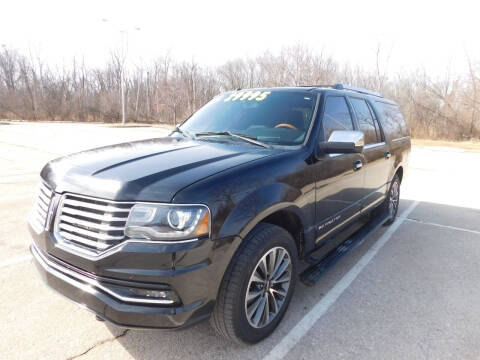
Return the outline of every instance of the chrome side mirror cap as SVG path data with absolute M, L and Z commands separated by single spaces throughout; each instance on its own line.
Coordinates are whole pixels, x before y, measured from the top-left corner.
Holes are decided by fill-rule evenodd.
M 331 154 L 334 153 L 360 153 L 363 151 L 364 143 L 364 134 L 362 131 L 346 130 L 334 130 L 326 142 L 319 143 L 319 148 L 322 152 Z

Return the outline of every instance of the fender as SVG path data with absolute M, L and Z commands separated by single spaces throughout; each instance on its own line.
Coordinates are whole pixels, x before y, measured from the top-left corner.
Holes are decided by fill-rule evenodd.
M 301 191 L 284 183 L 276 183 L 261 187 L 246 195 L 241 201 L 236 204 L 223 223 L 218 235 L 219 238 L 238 235 L 243 239 L 259 222 L 268 216 L 279 210 L 287 209 L 295 213 L 302 220 L 302 226 L 304 226 L 305 219 L 311 218 L 295 202 L 302 197 Z

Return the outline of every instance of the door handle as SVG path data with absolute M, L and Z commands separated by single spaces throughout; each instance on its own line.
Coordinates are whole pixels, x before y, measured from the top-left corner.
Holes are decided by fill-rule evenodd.
M 356 171 L 360 170 L 363 166 L 363 164 L 361 160 L 358 160 L 353 163 L 353 169 Z
M 385 154 L 385 157 L 387 160 L 391 158 L 391 153 L 387 151 Z

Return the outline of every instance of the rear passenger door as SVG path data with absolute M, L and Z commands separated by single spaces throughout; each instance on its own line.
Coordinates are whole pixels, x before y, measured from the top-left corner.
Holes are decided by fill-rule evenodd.
M 356 97 L 351 96 L 349 100 L 354 110 L 359 130 L 364 132 L 365 145 L 363 152 L 365 159 L 364 170 L 364 191 L 362 205 L 364 211 L 380 203 L 383 199 L 387 190 L 389 173 L 392 166 L 392 160 L 382 130 L 371 106 L 364 98 Z

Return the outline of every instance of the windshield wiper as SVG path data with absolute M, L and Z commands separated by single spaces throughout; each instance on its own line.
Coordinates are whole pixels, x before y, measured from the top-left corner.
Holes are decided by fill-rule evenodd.
M 196 138 L 191 134 L 186 131 L 181 129 L 180 127 L 176 127 L 173 131 L 174 132 L 178 132 L 184 136 L 185 137 L 192 139 Z
M 257 137 L 245 134 L 231 133 L 233 132 L 227 131 L 220 131 L 216 132 L 200 132 L 195 134 L 196 137 L 207 136 L 211 136 L 222 135 L 234 137 L 250 143 L 259 146 L 266 148 L 270 148 L 270 146 L 262 142 L 257 140 Z

